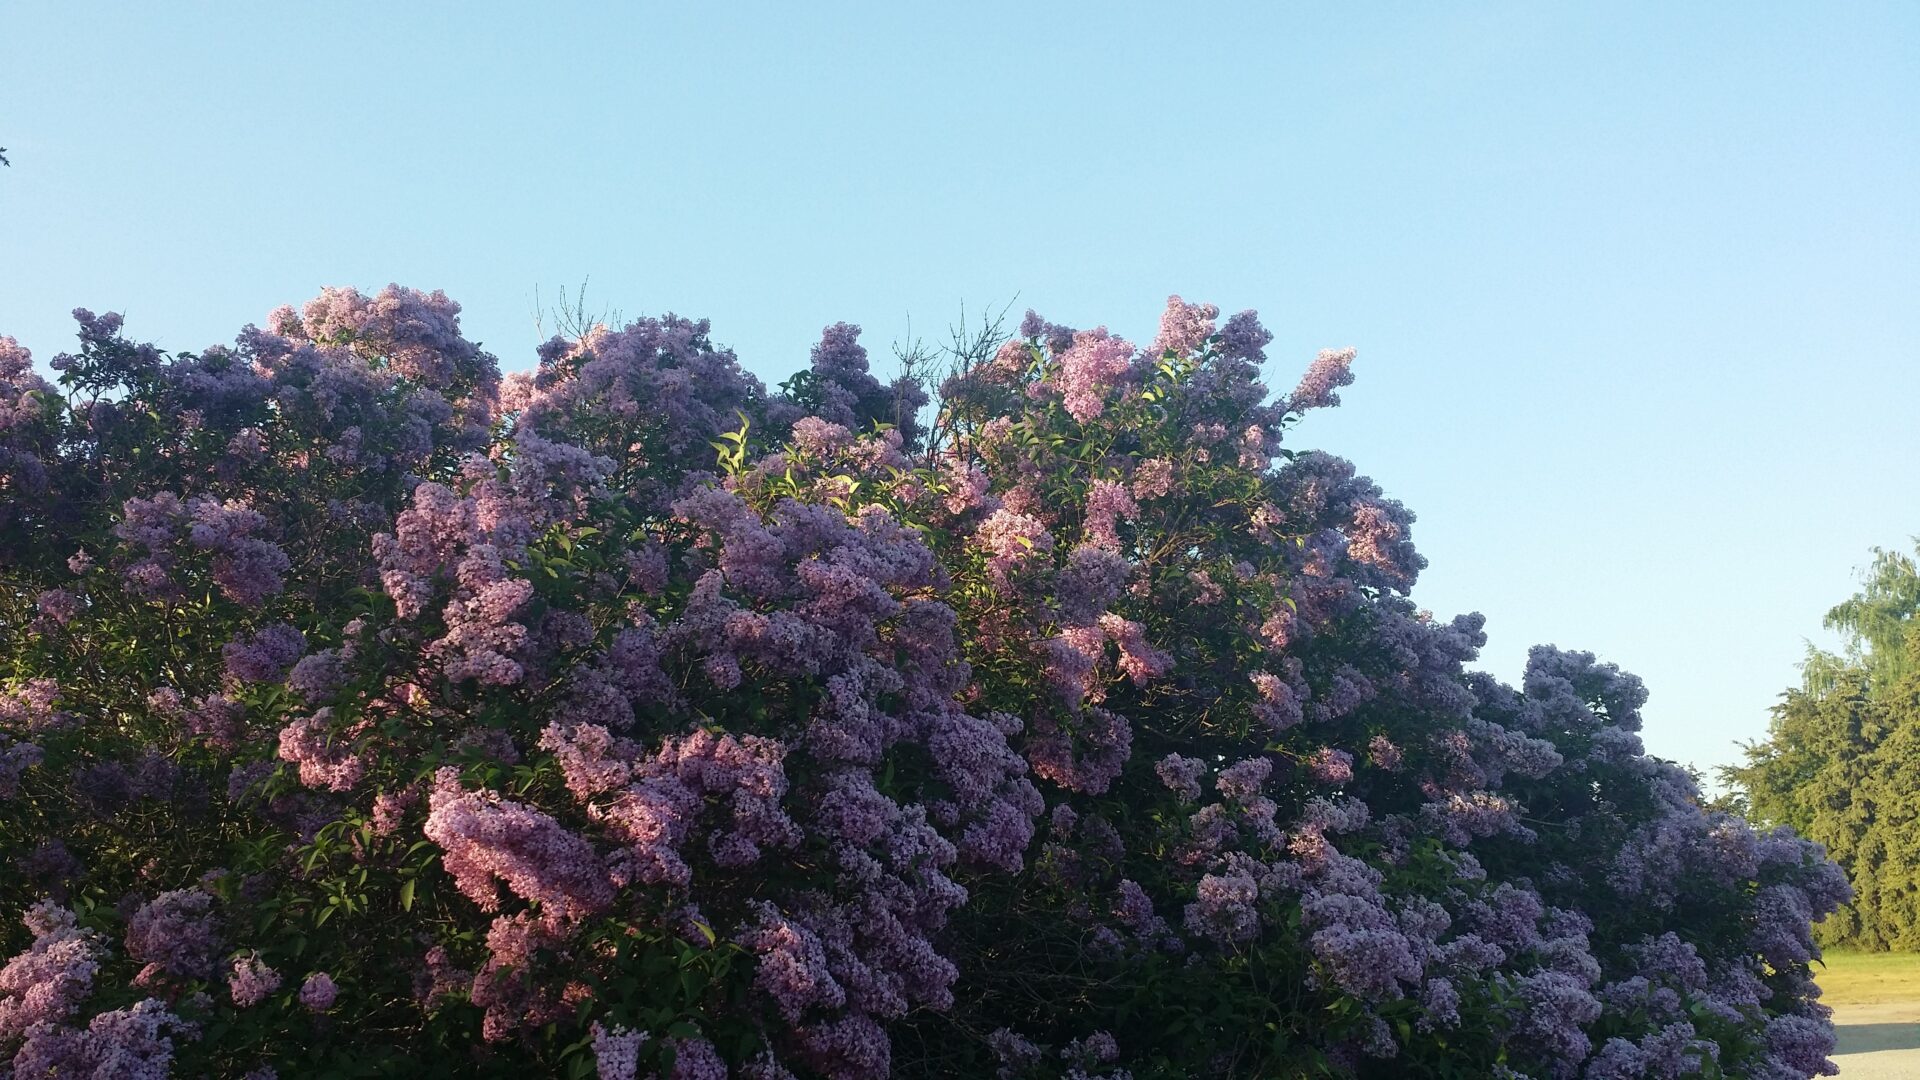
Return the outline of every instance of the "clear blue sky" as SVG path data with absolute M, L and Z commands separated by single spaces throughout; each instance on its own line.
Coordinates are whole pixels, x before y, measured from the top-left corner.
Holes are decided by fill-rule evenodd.
M 1287 388 L 1318 347 L 1356 345 L 1360 382 L 1298 438 L 1347 455 L 1421 515 L 1415 538 L 1432 563 L 1415 597 L 1443 615 L 1476 608 L 1490 617 L 1485 666 L 1510 679 L 1535 641 L 1592 649 L 1645 677 L 1652 689 L 1647 739 L 1654 752 L 1710 767 L 1758 733 L 1826 607 L 1849 592 L 1869 550 L 1920 531 L 1920 5 L 1853 4 L 1345 5 L 763 5 L 387 4 L 98 4 L 12 0 L 0 6 L 0 138 L 15 166 L 0 173 L 0 324 L 44 359 L 68 345 L 70 307 L 123 310 L 131 332 L 174 348 L 201 348 L 326 285 L 442 287 L 466 306 L 465 327 L 515 369 L 532 364 L 534 295 L 592 276 L 591 296 L 628 312 L 700 314 L 770 382 L 801 366 L 823 323 L 861 322 L 878 354 L 907 324 L 936 336 L 959 310 L 1018 298 L 1055 320 L 1149 338 L 1167 293 L 1260 311 L 1277 335 L 1269 382 Z

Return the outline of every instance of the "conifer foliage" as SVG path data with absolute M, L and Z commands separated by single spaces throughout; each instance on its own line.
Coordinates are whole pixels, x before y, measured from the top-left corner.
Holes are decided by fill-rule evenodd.
M 1258 381 L 1270 336 L 1254 317 L 1171 298 L 1151 345 L 1029 318 L 949 377 L 920 428 L 918 388 L 876 380 L 854 326 L 829 326 L 806 376 L 771 394 L 699 322 L 668 315 L 549 341 L 531 375 L 502 377 L 443 295 L 391 287 L 373 296 L 336 288 L 204 352 L 169 354 L 126 338 L 119 317 L 79 311 L 80 345 L 39 378 L 22 348 L 0 337 L 0 1076 L 142 1076 L 974 1077 L 1805 1077 L 1827 1071 L 1832 1032 L 1809 977 L 1812 923 L 1848 898 L 1840 872 L 1809 842 L 1704 810 L 1687 774 L 1642 752 L 1639 680 L 1584 653 L 1537 648 L 1517 688 L 1467 670 L 1484 638 L 1477 614 L 1440 620 L 1414 608 L 1413 516 L 1343 460 L 1290 444 L 1297 425 L 1351 382 L 1351 350 L 1324 352 L 1285 396 Z
M 1820 928 L 1820 939 L 1830 944 L 1874 950 L 1920 950 L 1920 566 L 1914 555 L 1878 549 L 1859 592 L 1830 611 L 1825 625 L 1846 635 L 1842 652 L 1809 651 L 1802 686 L 1788 690 L 1775 710 L 1768 739 L 1748 747 L 1746 767 L 1729 770 L 1729 777 L 1743 792 L 1755 820 L 1788 824 L 1802 835 L 1822 843 L 1852 879 L 1856 899 Z

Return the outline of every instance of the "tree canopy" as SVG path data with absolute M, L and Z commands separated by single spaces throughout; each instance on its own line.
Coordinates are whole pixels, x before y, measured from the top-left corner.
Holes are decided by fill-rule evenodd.
M 1822 843 L 1852 879 L 1856 899 L 1820 928 L 1823 941 L 1872 949 L 1920 949 L 1920 616 L 1920 565 L 1913 554 L 1877 549 L 1858 593 L 1829 610 L 1824 625 L 1845 635 L 1839 653 L 1809 648 L 1801 686 L 1789 689 L 1775 710 L 1767 739 L 1747 747 L 1747 763 L 1726 775 L 1745 792 L 1750 814 L 1759 822 L 1787 824 L 1805 837 Z
M 1352 350 L 1323 351 L 1288 394 L 1270 394 L 1259 376 L 1271 336 L 1255 317 L 1171 298 L 1149 345 L 1028 315 L 1008 341 L 988 332 L 961 347 L 923 425 L 924 387 L 874 377 L 856 326 L 827 326 L 805 374 L 770 392 L 698 321 L 667 314 L 548 341 L 532 373 L 503 376 L 444 295 L 393 286 L 374 295 L 336 288 L 200 353 L 169 353 L 125 337 L 120 317 L 79 311 L 80 343 L 44 381 L 12 338 L 0 342 L 0 957 L 0 1076 L 562 1076 L 868 1080 L 889 1075 L 1113 1080 L 1192 1077 L 1803 1078 L 1828 1070 L 1833 1033 L 1810 976 L 1813 923 L 1848 897 L 1840 871 L 1804 840 L 1705 809 L 1688 774 L 1643 752 L 1640 680 L 1584 652 L 1536 647 L 1518 687 L 1468 669 L 1485 639 L 1480 616 L 1437 617 L 1414 606 L 1413 514 L 1342 459 L 1295 444 L 1302 423 L 1351 383 Z

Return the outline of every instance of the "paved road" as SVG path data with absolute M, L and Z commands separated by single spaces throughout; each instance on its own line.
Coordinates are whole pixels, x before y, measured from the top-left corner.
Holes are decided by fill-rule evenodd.
M 1920 1077 L 1920 1002 L 1881 1005 L 1835 1006 L 1834 1018 L 1839 1036 L 1834 1060 L 1840 1067 L 1840 1080 L 1913 1080 Z

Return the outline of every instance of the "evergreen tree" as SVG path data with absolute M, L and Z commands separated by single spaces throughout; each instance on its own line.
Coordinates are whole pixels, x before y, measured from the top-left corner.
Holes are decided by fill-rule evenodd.
M 1877 549 L 1859 592 L 1827 613 L 1825 625 L 1848 636 L 1840 653 L 1810 649 L 1801 687 L 1788 690 L 1774 712 L 1768 739 L 1747 747 L 1747 766 L 1726 770 L 1727 778 L 1743 790 L 1753 820 L 1786 825 L 1822 844 L 1849 873 L 1856 899 L 1819 928 L 1824 943 L 1880 950 L 1920 949 L 1920 617 L 1920 567 L 1913 556 Z

